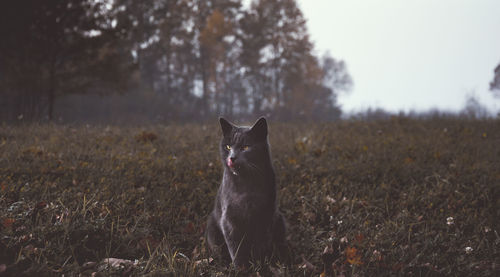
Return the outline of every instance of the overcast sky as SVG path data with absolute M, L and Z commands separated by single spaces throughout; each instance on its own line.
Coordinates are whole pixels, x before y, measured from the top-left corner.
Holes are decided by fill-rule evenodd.
M 338 98 L 345 112 L 354 111 L 371 107 L 381 107 L 390 111 L 427 110 L 433 108 L 439 108 L 445 110 L 460 110 L 464 105 L 466 96 L 474 93 L 479 100 L 493 112 L 500 112 L 500 98 L 493 98 L 489 88 L 489 83 L 493 78 L 493 70 L 500 61 L 500 0 L 297 0 L 308 22 L 309 33 L 319 56 L 328 50 L 333 57 L 344 60 L 354 81 L 353 91 Z

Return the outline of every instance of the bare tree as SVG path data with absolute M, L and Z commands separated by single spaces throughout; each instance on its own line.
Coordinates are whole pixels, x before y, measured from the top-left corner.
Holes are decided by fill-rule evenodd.
M 494 78 L 490 83 L 490 90 L 498 97 L 500 97 L 500 64 L 495 68 L 494 73 Z

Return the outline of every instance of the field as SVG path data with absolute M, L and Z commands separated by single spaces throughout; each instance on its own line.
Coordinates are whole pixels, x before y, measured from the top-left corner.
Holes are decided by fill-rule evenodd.
M 34 275 L 77 276 L 137 275 L 160 276 L 231 276 L 252 274 L 256 276 L 375 276 L 395 275 L 416 276 L 500 276 L 500 122 L 496 120 L 466 120 L 450 119 L 416 120 L 396 116 L 390 120 L 373 122 L 352 121 L 324 124 L 294 124 L 270 123 L 270 142 L 278 180 L 280 208 L 288 222 L 288 239 L 293 256 L 292 264 L 258 265 L 243 272 L 220 265 L 208 258 L 203 236 L 206 217 L 211 209 L 222 171 L 217 148 L 220 134 L 219 125 L 160 125 L 136 127 L 102 126 L 62 126 L 56 125 L 0 126 L 0 275 L 30 276 Z

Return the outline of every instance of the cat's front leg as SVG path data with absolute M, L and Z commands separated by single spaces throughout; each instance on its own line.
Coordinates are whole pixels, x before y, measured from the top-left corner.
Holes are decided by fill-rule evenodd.
M 247 266 L 249 262 L 250 254 L 250 239 L 245 232 L 245 228 L 241 228 L 241 226 L 238 226 L 226 219 L 222 219 L 222 230 L 227 247 L 233 263 L 237 267 L 242 268 Z
M 229 255 L 227 246 L 222 232 L 218 224 L 214 213 L 211 213 L 208 220 L 207 225 L 206 236 L 209 249 L 216 258 L 221 258 L 224 262 L 228 262 L 231 260 Z

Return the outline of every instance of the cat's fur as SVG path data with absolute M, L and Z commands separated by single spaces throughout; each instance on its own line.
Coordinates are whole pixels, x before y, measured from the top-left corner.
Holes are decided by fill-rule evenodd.
M 212 253 L 226 261 L 232 261 L 237 267 L 246 267 L 250 261 L 261 261 L 281 252 L 285 245 L 285 222 L 277 207 L 275 174 L 272 165 L 267 137 L 268 131 L 266 119 L 262 117 L 251 127 L 245 127 L 235 126 L 223 118 L 219 119 L 223 134 L 220 146 L 220 150 L 224 171 L 222 181 L 217 194 L 213 211 L 209 216 L 207 226 L 207 242 Z

